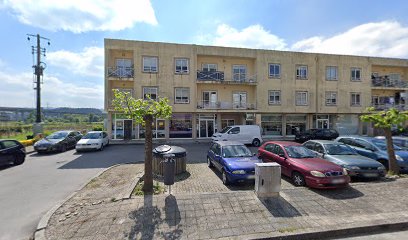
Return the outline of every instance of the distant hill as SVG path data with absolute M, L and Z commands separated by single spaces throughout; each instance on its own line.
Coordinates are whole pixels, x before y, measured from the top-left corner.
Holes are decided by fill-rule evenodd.
M 87 115 L 91 114 L 99 116 L 105 117 L 103 110 L 94 108 L 72 108 L 62 107 L 60 108 L 54 108 L 42 109 L 42 114 L 47 117 L 60 117 L 66 114 L 72 114 Z M 36 109 L 32 108 L 5 107 L 0 107 L 0 121 L 19 121 L 24 120 L 32 113 L 36 111 Z

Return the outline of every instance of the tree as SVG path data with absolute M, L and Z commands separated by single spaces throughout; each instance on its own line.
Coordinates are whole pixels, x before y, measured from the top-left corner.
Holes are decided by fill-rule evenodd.
M 152 154 L 152 126 L 154 118 L 170 119 L 172 112 L 172 107 L 167 103 L 169 102 L 167 98 L 160 98 L 157 100 L 152 100 L 149 95 L 146 99 L 136 99 L 131 96 L 129 92 L 122 92 L 114 88 L 114 98 L 112 104 L 117 112 L 118 111 L 123 112 L 128 119 L 133 119 L 136 123 L 145 125 L 145 166 L 144 181 L 143 192 L 153 192 Z
M 375 108 L 371 107 L 366 110 L 367 114 L 360 116 L 360 119 L 365 122 L 369 122 L 373 123 L 375 127 L 383 130 L 386 138 L 387 150 L 389 161 L 388 160 L 389 168 L 389 173 L 398 175 L 400 170 L 397 161 L 393 145 L 391 127 L 396 126 L 401 129 L 403 125 L 408 119 L 408 111 L 400 111 L 394 108 L 392 108 L 386 111 L 377 111 L 376 113 Z

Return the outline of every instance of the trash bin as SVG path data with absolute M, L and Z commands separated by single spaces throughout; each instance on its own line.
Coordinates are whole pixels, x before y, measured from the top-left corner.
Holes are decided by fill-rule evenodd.
M 157 175 L 164 176 L 164 165 L 165 155 L 172 154 L 175 156 L 171 159 L 173 159 L 175 164 L 174 169 L 175 175 L 182 173 L 186 171 L 186 151 L 183 147 L 165 145 L 161 145 L 153 149 L 153 154 L 152 167 L 153 173 Z
M 167 185 L 173 185 L 175 180 L 175 161 L 174 159 L 175 155 L 173 154 L 165 154 L 164 156 L 163 154 L 164 160 L 163 162 L 162 162 L 164 170 L 164 184 Z
M 277 163 L 255 163 L 255 192 L 258 197 L 275 197 L 279 196 L 279 193 L 281 189 L 281 166 Z

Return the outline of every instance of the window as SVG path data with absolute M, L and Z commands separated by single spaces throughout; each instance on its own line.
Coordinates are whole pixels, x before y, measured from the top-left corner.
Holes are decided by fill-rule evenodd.
M 236 127 L 232 128 L 229 132 L 229 134 L 239 134 L 240 132 L 240 127 Z
M 143 57 L 143 72 L 148 72 L 152 73 L 158 72 L 158 58 L 156 57 Z
M 325 99 L 326 97 L 325 103 L 326 101 L 326 106 L 335 106 L 337 103 L 337 92 L 332 92 L 328 91 L 330 92 L 326 92 L 326 96 Z
M 132 77 L 133 75 L 132 59 L 116 59 L 116 71 L 113 73 L 111 74 L 120 77 Z
M 213 72 L 217 71 L 217 64 L 203 64 L 202 66 L 202 70 L 208 72 Z
M 175 103 L 186 104 L 184 103 L 189 103 L 189 88 L 175 88 Z
M 308 92 L 306 91 L 296 91 L 296 105 L 300 106 L 307 105 L 308 105 Z
M 296 79 L 306 79 L 308 78 L 307 71 L 307 66 L 303 66 L 303 65 L 301 66 L 297 66 L 296 69 Z
M 278 105 L 282 102 L 280 102 L 281 97 L 280 94 L 281 96 L 281 91 L 272 90 L 267 92 L 269 92 L 269 104 L 272 105 Z
M 351 81 L 360 81 L 361 79 L 361 68 L 351 68 Z
M 228 126 L 232 126 L 235 125 L 235 120 L 233 119 L 222 119 L 221 122 L 221 129 L 223 129 Z
M 262 114 L 261 117 L 261 127 L 263 130 L 262 134 L 265 135 L 277 135 L 281 136 L 282 134 L 282 115 L 270 114 Z
M 351 93 L 351 106 L 361 106 L 361 94 L 359 93 Z
M 330 66 L 326 67 L 326 80 L 337 80 L 338 78 L 337 71 L 337 67 L 335 66 Z
M 4 141 L 2 145 L 3 145 L 3 149 L 5 149 L 15 147 L 17 146 L 17 143 L 13 141 L 7 140 L 5 141 Z
M 152 100 L 156 100 L 158 97 L 158 91 L 157 87 L 144 87 L 143 90 L 143 98 L 146 99 L 147 99 L 147 95 L 149 95 Z
M 269 64 L 269 77 L 272 78 L 280 78 L 280 64 Z
M 188 73 L 189 71 L 189 66 L 188 66 L 189 64 L 188 59 L 182 58 L 178 59 L 175 59 L 175 73 L 183 74 L 184 73 Z
M 233 65 L 233 80 L 236 81 L 245 81 L 246 77 L 246 66 L 244 65 Z

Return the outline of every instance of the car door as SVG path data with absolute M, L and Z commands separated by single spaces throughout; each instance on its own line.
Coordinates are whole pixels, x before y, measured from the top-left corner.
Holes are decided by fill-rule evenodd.
M 274 160 L 272 154 L 272 150 L 274 149 L 275 145 L 276 144 L 268 143 L 266 144 L 265 144 L 263 148 L 259 148 L 258 151 L 258 157 L 264 162 L 273 162 Z
M 70 132 L 67 137 L 66 139 L 67 143 L 68 146 L 71 147 L 75 147 L 77 141 L 76 140 L 75 136 L 76 136 L 75 132 Z
M 275 145 L 275 147 L 273 151 L 275 156 L 275 162 L 276 162 L 281 165 L 281 173 L 287 176 L 290 176 L 291 174 L 291 164 L 289 160 L 288 161 L 287 156 L 285 152 L 281 146 L 277 145 Z
M 103 143 L 105 146 L 108 145 L 108 136 L 106 132 L 102 132 Z
M 15 156 L 18 153 L 16 153 L 19 146 L 18 145 L 15 141 L 10 140 L 6 140 L 0 143 L 0 153 L 1 163 L 6 163 L 10 161 L 13 161 Z
M 234 127 L 228 131 L 228 140 L 232 141 L 236 141 L 239 142 L 244 143 L 243 140 L 242 138 L 241 140 L 240 127 Z
M 4 164 L 12 160 L 11 157 L 12 155 L 10 154 L 10 150 L 5 147 L 1 141 L 0 143 L 0 164 Z

